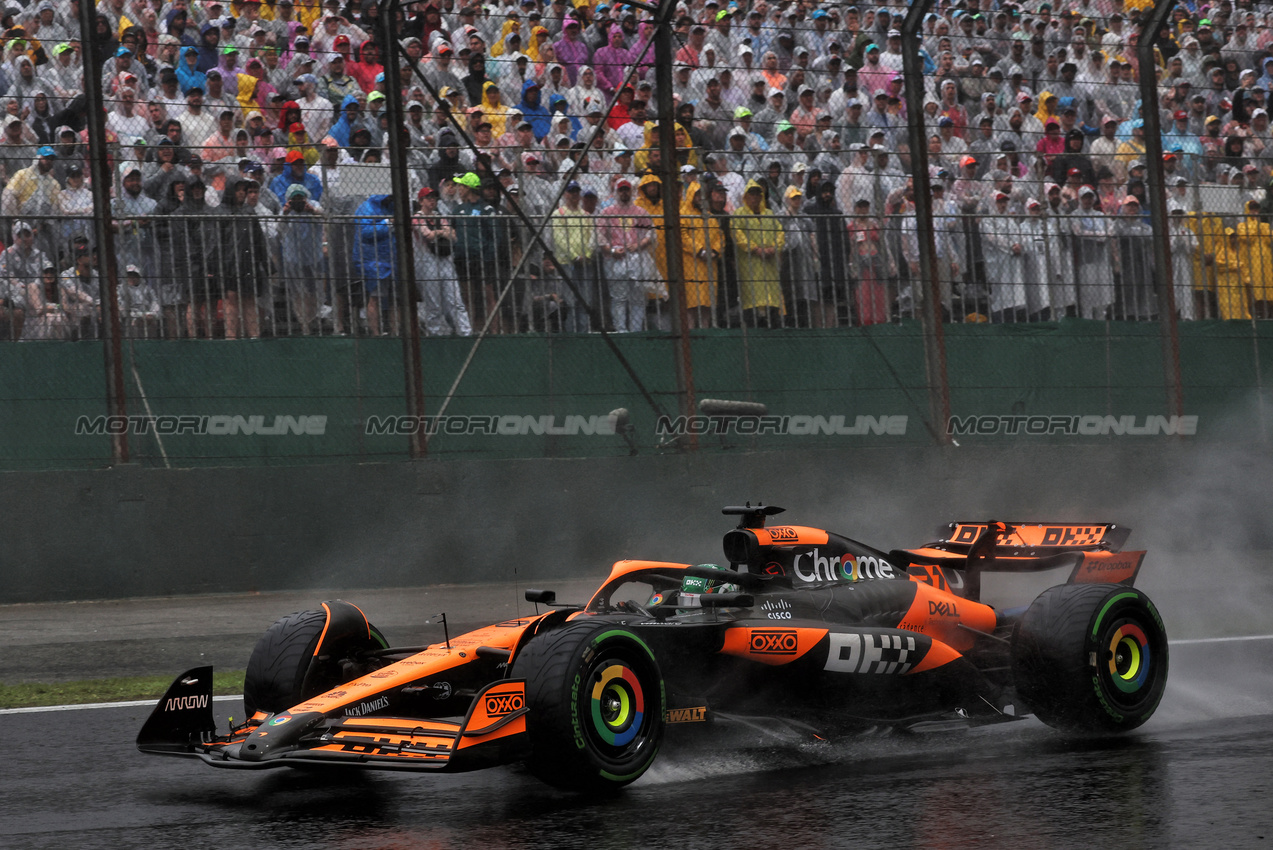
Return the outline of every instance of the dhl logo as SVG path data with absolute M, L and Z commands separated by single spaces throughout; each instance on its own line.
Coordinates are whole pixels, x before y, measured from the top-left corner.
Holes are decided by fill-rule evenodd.
M 487 714 L 493 717 L 504 716 L 520 710 L 525 706 L 524 694 L 520 692 L 504 692 L 502 693 L 488 693 L 484 699 L 484 706 Z
M 751 633 L 749 648 L 752 653 L 763 654 L 792 655 L 796 654 L 798 646 L 797 632 L 788 630 L 758 630 Z
M 1009 533 L 1002 536 L 996 541 L 998 546 L 1041 547 L 1076 547 L 1096 545 L 1104 541 L 1107 525 L 1018 525 Z M 972 544 L 987 530 L 986 524 L 958 524 L 950 536 L 951 543 Z

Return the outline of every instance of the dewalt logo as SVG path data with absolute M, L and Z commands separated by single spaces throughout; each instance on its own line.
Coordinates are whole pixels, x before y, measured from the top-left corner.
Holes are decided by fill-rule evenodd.
M 665 714 L 665 722 L 669 724 L 704 722 L 706 719 L 706 706 L 684 708 L 668 709 Z

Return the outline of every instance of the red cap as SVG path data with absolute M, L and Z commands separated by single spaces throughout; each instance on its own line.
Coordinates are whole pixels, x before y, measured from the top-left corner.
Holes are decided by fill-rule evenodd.
M 1174 120 L 1187 120 L 1188 116 L 1186 112 L 1182 110 L 1178 110 L 1174 112 L 1173 117 Z
M 616 190 L 623 186 L 632 187 L 631 181 L 626 178 L 621 178 L 616 182 L 615 186 Z
M 964 156 L 960 161 L 960 166 L 965 167 L 969 165 L 975 165 L 978 161 L 972 156 Z
M 1070 168 L 1067 173 L 1070 176 L 1081 176 L 1082 173 L 1080 169 L 1076 168 Z
M 305 128 L 303 124 L 298 122 L 295 122 L 290 125 L 288 129 L 290 133 L 300 133 L 305 132 Z
M 335 37 L 333 44 L 334 47 L 348 46 L 350 43 L 350 38 L 346 35 L 342 34 Z
M 436 194 L 435 190 L 427 186 L 423 186 L 419 191 L 417 195 L 417 201 L 422 200 L 426 197 L 431 196 Z
M 288 152 L 286 156 L 286 162 L 290 164 L 297 161 L 302 161 L 304 158 L 304 154 L 299 150 L 293 149 Z

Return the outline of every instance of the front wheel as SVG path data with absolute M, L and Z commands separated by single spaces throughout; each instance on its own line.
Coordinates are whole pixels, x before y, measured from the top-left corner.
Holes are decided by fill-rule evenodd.
M 531 754 L 527 762 L 532 773 L 552 785 L 569 790 L 594 791 L 618 788 L 639 778 L 652 764 L 662 739 L 665 692 L 658 664 L 650 647 L 628 629 L 605 626 L 565 627 L 536 637 L 515 658 L 512 677 L 526 679 Z
M 1136 589 L 1120 585 L 1082 584 L 1054 586 L 1040 594 L 1027 610 L 1012 637 L 1012 665 L 1018 696 L 1043 721 L 1054 728 L 1085 732 L 1122 732 L 1140 726 L 1154 713 L 1164 693 L 1168 670 L 1168 649 L 1166 631 L 1158 611 L 1146 595 Z
M 244 701 L 248 718 L 259 710 L 269 714 L 283 711 L 374 669 L 376 665 L 359 659 L 361 653 L 388 647 L 388 642 L 376 627 L 367 621 L 361 610 L 351 604 L 337 600 L 324 603 L 322 609 L 294 613 L 277 620 L 258 640 L 250 657 L 245 676 Z

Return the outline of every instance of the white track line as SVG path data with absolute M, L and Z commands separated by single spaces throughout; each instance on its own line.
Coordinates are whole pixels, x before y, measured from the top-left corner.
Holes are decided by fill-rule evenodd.
M 1169 640 L 1169 646 L 1180 645 L 1209 644 L 1213 643 L 1259 641 L 1266 640 L 1273 640 L 1273 635 L 1253 635 L 1249 636 L 1241 636 L 1191 639 Z
M 158 700 L 141 700 L 137 701 L 30 707 L 7 709 L 0 709 L 0 715 L 109 708 L 153 706 Z M 1169 640 L 1169 646 L 1192 645 L 1234 642 L 1243 642 L 1273 640 L 1273 634 L 1259 635 L 1204 638 Z M 232 696 L 214 696 L 213 701 L 223 701 L 242 700 L 241 694 Z
M 62 705 L 54 706 L 39 706 L 5 709 L 0 709 L 0 715 L 49 712 L 109 708 L 154 706 L 159 700 L 146 700 L 100 703 Z M 241 695 L 213 696 L 213 702 L 239 700 L 243 699 Z

